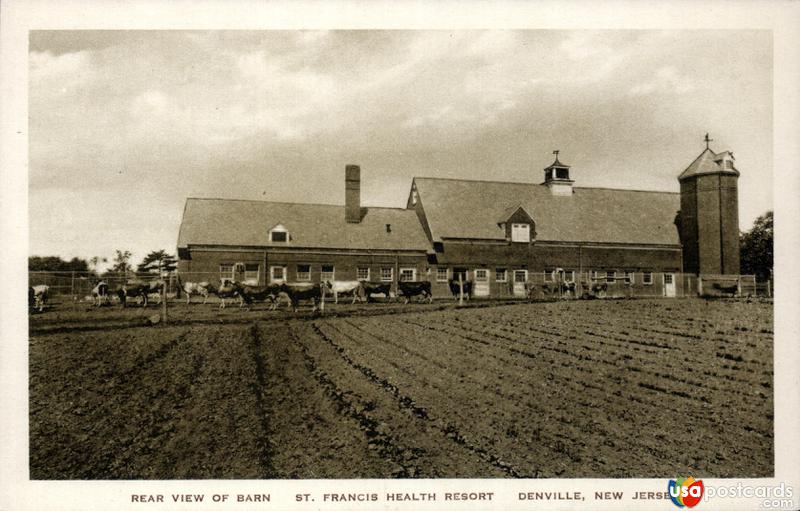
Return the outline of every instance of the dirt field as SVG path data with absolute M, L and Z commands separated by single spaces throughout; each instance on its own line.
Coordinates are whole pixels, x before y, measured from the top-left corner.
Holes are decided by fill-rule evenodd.
M 663 477 L 689 473 L 696 477 L 766 477 L 773 474 L 773 321 L 771 303 L 691 300 L 597 300 L 454 309 L 452 304 L 339 306 L 323 317 L 259 311 L 218 311 L 208 305 L 169 309 L 177 325 L 135 326 L 155 310 L 55 310 L 32 317 L 30 345 L 30 462 L 32 479 L 507 477 Z

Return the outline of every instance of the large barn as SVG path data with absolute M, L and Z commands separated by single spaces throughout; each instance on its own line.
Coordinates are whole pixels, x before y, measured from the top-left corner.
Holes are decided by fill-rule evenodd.
M 280 282 L 319 282 L 323 280 L 362 280 L 384 282 L 431 280 L 435 296 L 447 295 L 449 279 L 472 282 L 474 297 L 524 295 L 526 283 L 547 287 L 553 282 L 573 282 L 585 289 L 602 282 L 608 293 L 671 296 L 682 294 L 689 281 L 687 275 L 731 275 L 739 273 L 737 176 L 732 152 L 714 153 L 708 146 L 678 177 L 681 193 L 578 187 L 570 177 L 570 167 L 557 159 L 544 169 L 541 184 L 416 177 L 412 180 L 406 208 L 362 207 L 360 194 L 361 169 L 355 165 L 346 165 L 344 206 L 221 199 L 187 198 L 178 240 L 179 270 L 184 280 L 233 280 L 262 284 Z

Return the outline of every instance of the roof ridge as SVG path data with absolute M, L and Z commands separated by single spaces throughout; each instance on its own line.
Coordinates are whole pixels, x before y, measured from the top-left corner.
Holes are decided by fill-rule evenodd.
M 456 178 L 442 177 L 414 176 L 412 180 L 420 179 L 441 180 L 453 181 L 472 182 L 484 182 L 488 183 L 511 184 L 531 185 L 535 185 L 538 183 L 530 182 L 504 181 L 497 180 L 475 179 Z
M 309 206 L 332 207 L 345 208 L 344 204 L 315 203 L 303 202 L 274 201 L 251 199 L 202 197 L 187 197 L 185 201 L 193 200 L 237 202 L 250 202 L 262 204 L 290 205 Z M 362 205 L 362 208 L 373 209 L 385 209 L 405 211 L 408 208 L 400 207 L 382 206 Z
M 614 191 L 631 192 L 648 193 L 671 194 L 676 195 L 680 195 L 680 192 L 665 191 L 657 190 L 628 189 L 622 188 L 598 187 L 572 186 L 573 188 L 587 190 L 605 190 Z

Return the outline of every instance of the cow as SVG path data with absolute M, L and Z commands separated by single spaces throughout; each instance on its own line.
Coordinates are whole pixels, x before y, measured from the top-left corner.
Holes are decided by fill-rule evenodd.
M 185 282 L 179 287 L 186 295 L 186 304 L 189 305 L 192 295 L 198 295 L 203 297 L 204 299 L 202 303 L 206 304 L 209 294 L 209 289 L 210 283 L 206 281 L 200 282 Z
M 351 281 L 325 281 L 325 284 L 329 290 L 333 293 L 334 299 L 334 303 L 338 304 L 338 298 L 339 294 L 352 294 L 353 296 L 352 304 L 354 304 L 359 297 L 363 286 L 362 282 L 357 280 Z
M 398 284 L 398 297 L 401 293 L 405 298 L 405 304 L 409 303 L 409 299 L 414 296 L 422 296 L 423 299 L 427 298 L 428 302 L 431 303 L 432 301 L 431 282 L 427 281 L 400 281 Z
M 464 297 L 468 300 L 470 299 L 472 291 L 472 281 L 462 280 L 460 285 L 458 280 L 454 279 L 448 279 L 448 285 L 452 295 L 453 295 L 454 299 L 458 299 L 463 285 L 463 291 Z
M 562 297 L 566 297 L 573 296 L 576 290 L 576 282 L 562 282 L 558 283 L 554 282 L 552 283 L 544 283 L 542 286 L 542 291 L 551 294 L 556 294 L 560 292 Z
M 220 300 L 220 309 L 224 309 L 226 305 L 226 299 L 233 299 L 238 297 L 240 301 L 240 305 L 243 299 L 241 294 L 242 286 L 238 283 L 234 281 L 225 281 L 218 287 L 209 284 L 207 288 L 209 293 L 217 296 Z
M 153 294 L 157 295 L 157 304 L 161 304 L 162 298 L 161 294 L 165 281 L 156 279 L 157 280 L 147 281 L 139 279 L 130 279 L 116 289 L 116 293 L 123 308 L 127 306 L 127 299 L 130 297 L 137 297 L 141 299 L 143 307 L 147 307 L 149 299 L 149 295 Z
M 92 301 L 94 306 L 100 306 L 108 304 L 110 299 L 109 286 L 105 281 L 99 281 L 93 288 L 91 292 Z
M 529 282 L 524 282 L 525 295 L 528 302 L 533 302 L 534 300 L 536 287 L 533 283 Z
M 384 294 L 388 298 L 390 297 L 391 283 L 378 283 L 362 282 L 362 285 L 367 302 L 370 302 L 373 294 Z
M 318 303 L 320 306 L 320 311 L 324 311 L 324 302 L 325 292 L 328 287 L 326 283 L 318 284 L 310 284 L 304 283 L 300 284 L 294 283 L 282 283 L 280 287 L 281 292 L 288 296 L 293 311 L 297 313 L 298 305 L 300 300 L 310 300 L 313 305 L 312 312 L 316 312 Z
M 130 297 L 137 297 L 141 298 L 143 307 L 146 307 L 148 302 L 148 295 L 151 291 L 150 283 L 142 280 L 132 279 L 127 281 L 116 289 L 116 293 L 119 298 L 120 303 L 123 308 L 127 307 L 127 299 Z
M 29 287 L 29 305 L 32 301 L 32 307 L 40 312 L 44 310 L 49 298 L 49 286 L 45 285 L 38 285 Z
M 241 298 L 240 308 L 246 303 L 248 306 L 248 310 L 255 301 L 264 301 L 269 300 L 272 304 L 271 310 L 275 309 L 277 305 L 277 300 L 282 291 L 280 284 L 272 284 L 265 286 L 260 286 L 246 285 L 240 285 L 239 294 Z

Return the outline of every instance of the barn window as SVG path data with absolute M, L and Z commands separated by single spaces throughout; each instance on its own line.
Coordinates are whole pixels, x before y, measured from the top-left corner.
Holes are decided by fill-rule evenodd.
M 296 271 L 296 277 L 297 281 L 311 281 L 311 264 L 298 264 Z
M 625 273 L 625 283 L 628 284 L 633 284 L 635 281 L 635 277 L 634 272 L 630 271 Z
M 244 282 L 253 285 L 257 285 L 259 280 L 259 264 L 254 264 L 245 264 L 244 277 Z
M 271 282 L 286 282 L 286 266 L 271 266 L 270 270 Z
M 270 230 L 270 241 L 276 243 L 286 243 L 288 240 L 288 231 L 284 226 L 279 224 L 274 227 Z
M 386 282 L 392 282 L 394 277 L 393 272 L 393 268 L 391 267 L 382 267 L 381 270 L 381 281 Z
M 335 273 L 335 269 L 333 265 L 321 265 L 321 280 L 325 281 L 326 280 L 334 280 Z
M 616 275 L 615 271 L 609 271 L 607 272 L 606 273 L 606 282 L 609 283 L 615 283 L 616 281 L 615 275 Z
M 512 242 L 530 242 L 530 228 L 529 224 L 512 223 Z
M 643 284 L 648 285 L 652 285 L 653 283 L 653 276 L 652 272 L 643 272 Z
M 399 273 L 400 281 L 416 281 L 416 268 L 402 268 Z
M 364 281 L 369 281 L 370 279 L 370 269 L 367 267 L 361 267 L 357 268 L 357 280 Z
M 563 273 L 563 281 L 568 283 L 575 282 L 575 271 L 573 270 L 565 270 Z
M 485 269 L 476 269 L 474 270 L 475 280 L 477 282 L 488 282 L 489 278 L 489 270 Z
M 555 271 L 552 269 L 545 269 L 544 274 L 544 281 L 547 282 L 552 282 L 555 280 L 554 277 Z
M 437 282 L 447 282 L 449 274 L 448 269 L 447 267 L 437 267 L 437 269 L 436 278 Z
M 560 169 L 556 169 L 556 178 L 561 179 L 568 179 L 568 170 L 566 169 L 558 168 Z
M 507 280 L 507 269 L 503 268 L 497 268 L 495 271 L 495 278 L 496 282 L 506 282 Z
M 233 280 L 234 264 L 225 263 L 224 264 L 220 264 L 219 268 L 219 272 L 220 280 L 223 285 Z

